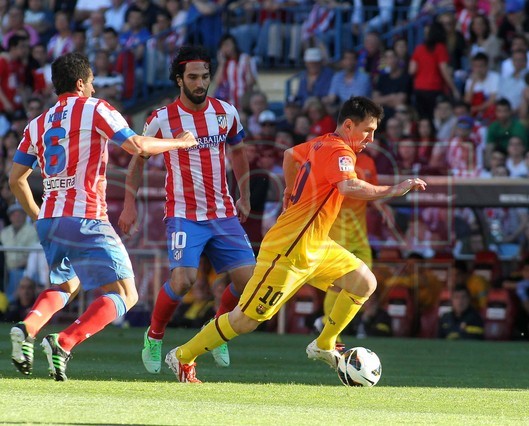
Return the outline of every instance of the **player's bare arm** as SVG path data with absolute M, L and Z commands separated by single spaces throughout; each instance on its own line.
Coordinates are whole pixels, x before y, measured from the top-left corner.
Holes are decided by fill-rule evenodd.
M 365 200 L 375 200 L 385 198 L 402 196 L 411 191 L 425 190 L 427 185 L 421 178 L 411 178 L 393 186 L 380 185 L 380 186 L 370 184 L 360 179 L 351 179 L 342 181 L 337 184 L 338 189 L 341 194 L 347 197 L 355 198 Z
M 40 209 L 34 200 L 31 189 L 28 182 L 28 178 L 32 172 L 32 168 L 26 166 L 18 163 L 14 162 L 9 177 L 9 183 L 11 191 L 22 206 L 24 210 L 33 221 L 37 220 Z
M 175 149 L 182 149 L 191 148 L 197 145 L 198 143 L 192 133 L 188 131 L 184 131 L 174 139 L 163 139 L 147 136 L 134 135 L 125 140 L 125 142 L 121 145 L 123 149 L 133 155 L 137 155 L 146 156 L 155 155 Z
M 241 223 L 245 223 L 250 212 L 250 199 L 249 168 L 249 164 L 243 142 L 235 146 L 231 148 L 230 153 L 233 171 L 236 178 L 240 196 L 236 203 L 236 207 L 239 220 Z
M 125 184 L 125 188 L 124 205 L 123 210 L 119 218 L 118 223 L 119 228 L 126 234 L 130 233 L 137 221 L 136 199 L 138 190 L 143 177 L 144 164 L 148 160 L 138 155 L 134 155 L 129 164 Z

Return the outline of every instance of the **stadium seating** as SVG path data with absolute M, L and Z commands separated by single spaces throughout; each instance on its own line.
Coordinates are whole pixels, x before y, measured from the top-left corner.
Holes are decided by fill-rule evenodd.
M 317 312 L 322 310 L 322 304 L 323 292 L 309 285 L 303 285 L 300 289 L 289 301 L 286 305 L 287 329 L 287 333 L 294 333 L 307 334 L 312 331 L 312 321 L 308 321 L 308 318 L 314 317 Z
M 476 274 L 481 276 L 485 279 L 490 283 L 493 283 L 501 277 L 501 265 L 498 256 L 494 251 L 487 250 L 477 252 L 475 256 L 474 271 Z
M 515 306 L 512 300 L 508 290 L 501 288 L 494 288 L 489 290 L 484 316 L 485 329 L 484 331 L 485 339 L 490 340 L 508 340 L 511 338 L 516 312 Z
M 396 285 L 388 289 L 386 298 L 387 302 L 386 307 L 385 307 L 392 320 L 393 335 L 396 337 L 408 337 L 412 335 L 415 315 L 414 303 L 412 294 L 409 288 L 401 285 Z
M 420 317 L 420 329 L 418 337 L 425 338 L 433 338 L 437 337 L 438 332 L 439 320 L 443 314 L 452 310 L 451 305 L 451 293 L 449 289 L 445 287 L 442 291 L 439 297 L 438 303 L 430 309 L 422 313 Z

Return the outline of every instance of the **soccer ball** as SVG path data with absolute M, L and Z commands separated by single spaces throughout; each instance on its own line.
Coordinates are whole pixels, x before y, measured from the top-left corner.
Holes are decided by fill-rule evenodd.
M 377 355 L 372 351 L 363 347 L 355 347 L 348 350 L 342 354 L 339 360 L 337 370 L 338 376 L 344 385 L 349 386 L 357 386 L 370 387 L 376 385 L 381 376 L 382 370 L 381 364 Z

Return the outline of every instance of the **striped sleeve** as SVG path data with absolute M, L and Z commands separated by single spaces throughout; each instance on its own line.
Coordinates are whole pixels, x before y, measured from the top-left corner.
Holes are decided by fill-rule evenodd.
M 154 111 L 149 117 L 146 122 L 143 129 L 143 135 L 145 136 L 156 137 L 160 137 L 159 133 L 160 131 L 160 127 L 158 117 L 158 112 Z
M 30 167 L 34 167 L 37 160 L 37 158 L 34 145 L 31 142 L 29 128 L 29 126 L 26 126 L 24 133 L 13 159 L 14 162 Z
M 241 124 L 239 115 L 237 110 L 234 106 L 230 105 L 231 112 L 233 115 L 233 121 L 232 125 L 229 130 L 226 142 L 230 145 L 236 145 L 240 143 L 245 138 L 245 133 L 242 124 Z
M 124 117 L 114 108 L 104 100 L 98 100 L 94 114 L 94 123 L 97 130 L 102 136 L 121 146 L 126 139 L 136 134 L 129 126 Z

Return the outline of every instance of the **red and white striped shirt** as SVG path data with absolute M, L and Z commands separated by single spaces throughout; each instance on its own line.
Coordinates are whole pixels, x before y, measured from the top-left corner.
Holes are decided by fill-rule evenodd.
M 82 97 L 69 94 L 60 96 L 56 104 L 47 111 L 34 119 L 27 126 L 14 158 L 15 162 L 31 167 L 36 159 L 40 167 L 44 188 L 43 201 L 38 219 L 56 217 L 77 217 L 91 219 L 107 220 L 106 189 L 107 185 L 106 174 L 106 167 L 108 160 L 108 139 L 120 145 L 128 138 L 134 134 L 121 114 L 105 101 L 90 97 Z
M 174 150 L 164 153 L 165 164 L 167 172 L 165 185 L 167 194 L 165 212 L 166 217 L 180 217 L 196 221 L 209 220 L 236 216 L 236 211 L 233 200 L 229 193 L 226 176 L 225 144 L 235 145 L 242 142 L 244 132 L 237 111 L 233 105 L 215 98 L 208 97 L 205 108 L 199 111 L 193 111 L 186 108 L 179 99 L 168 105 L 153 112 L 145 124 L 144 135 L 162 138 L 174 138 L 184 130 L 191 131 L 198 141 L 198 146 L 184 150 Z
M 224 71 L 229 90 L 229 102 L 233 104 L 238 108 L 239 107 L 243 96 L 247 91 L 249 84 L 249 80 L 257 81 L 257 68 L 254 60 L 249 55 L 242 53 L 238 60 L 231 59 L 226 62 Z

